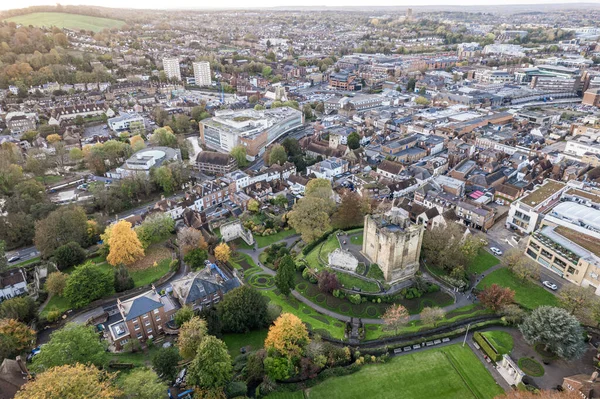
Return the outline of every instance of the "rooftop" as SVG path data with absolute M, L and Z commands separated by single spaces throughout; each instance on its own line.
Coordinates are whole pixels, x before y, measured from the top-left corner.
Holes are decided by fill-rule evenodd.
M 544 184 L 536 189 L 520 200 L 522 203 L 531 207 L 534 207 L 538 205 L 566 186 L 565 184 L 557 181 L 551 180 L 547 180 Z
M 563 226 L 556 226 L 554 231 L 564 237 L 578 245 L 587 250 L 600 257 L 600 240 L 596 238 L 576 231 Z

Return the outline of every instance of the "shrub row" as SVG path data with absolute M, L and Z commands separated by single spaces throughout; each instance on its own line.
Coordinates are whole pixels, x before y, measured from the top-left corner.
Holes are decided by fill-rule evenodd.
M 488 357 L 495 362 L 502 360 L 502 355 L 499 354 L 495 349 L 480 332 L 474 332 L 474 339 Z

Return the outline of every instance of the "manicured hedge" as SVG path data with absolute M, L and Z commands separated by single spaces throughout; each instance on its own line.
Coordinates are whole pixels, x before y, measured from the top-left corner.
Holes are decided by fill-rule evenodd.
M 502 355 L 499 354 L 495 349 L 480 332 L 474 332 L 474 339 L 488 357 L 495 362 L 502 360 Z

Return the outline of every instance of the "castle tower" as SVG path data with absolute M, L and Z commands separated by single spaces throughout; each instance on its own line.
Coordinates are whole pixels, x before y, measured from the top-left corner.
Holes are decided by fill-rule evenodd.
M 371 262 L 379 265 L 387 282 L 395 282 L 411 278 L 414 276 L 419 267 L 419 260 L 424 230 L 424 225 L 413 224 L 410 220 L 406 211 L 395 207 L 383 215 L 365 215 L 362 252 Z

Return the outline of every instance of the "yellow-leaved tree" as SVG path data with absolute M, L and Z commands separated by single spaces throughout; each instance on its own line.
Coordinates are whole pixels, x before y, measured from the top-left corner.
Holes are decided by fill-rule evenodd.
M 306 346 L 310 341 L 306 327 L 298 317 L 290 313 L 284 313 L 278 317 L 270 328 L 265 343 L 265 348 L 269 349 L 273 348 L 282 356 L 289 358 L 301 356 Z
M 225 243 L 222 243 L 217 246 L 216 247 L 214 251 L 215 258 L 219 261 L 224 263 L 229 261 L 231 254 L 231 250 L 229 246 Z
M 107 257 L 107 261 L 114 266 L 122 264 L 124 265 L 128 265 L 133 263 L 144 256 L 144 251 L 141 243 L 136 233 L 131 227 L 131 223 L 121 220 L 111 227 L 108 239 L 109 253 Z
M 66 365 L 52 368 L 44 372 L 37 375 L 35 380 L 26 383 L 14 398 L 17 399 L 36 399 L 40 398 L 49 399 L 62 399 L 67 398 L 90 399 L 111 399 L 122 396 L 122 392 L 113 385 L 116 374 L 110 374 L 102 371 L 93 366 L 86 366 L 78 363 L 74 365 Z

